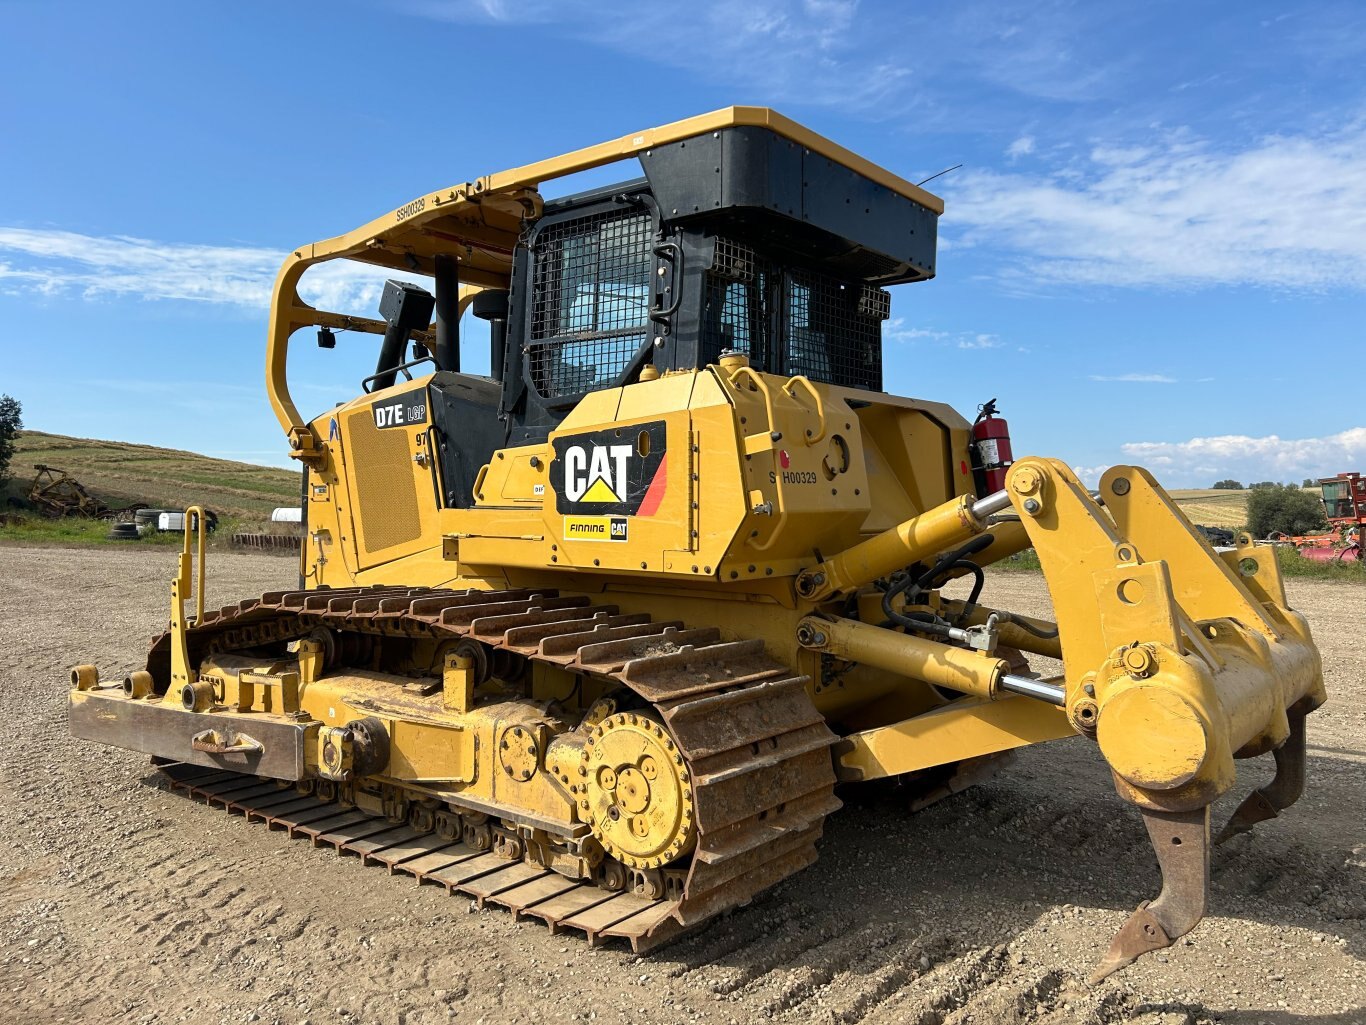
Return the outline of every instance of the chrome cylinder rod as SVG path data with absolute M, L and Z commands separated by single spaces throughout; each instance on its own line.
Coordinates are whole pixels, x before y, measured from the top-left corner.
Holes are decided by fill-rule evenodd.
M 1056 705 L 1065 705 L 1066 693 L 1062 686 L 1037 679 L 1013 674 L 1004 674 L 1000 680 L 999 687 L 1003 690 L 1049 702 Z
M 971 506 L 972 516 L 979 521 L 984 521 L 989 517 L 1010 507 L 1011 503 L 1010 497 L 1007 491 L 1003 489 L 976 501 Z

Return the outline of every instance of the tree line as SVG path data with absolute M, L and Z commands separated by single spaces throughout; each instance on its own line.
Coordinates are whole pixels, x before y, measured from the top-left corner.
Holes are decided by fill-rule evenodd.
M 1247 506 L 1247 529 L 1254 537 L 1263 538 L 1277 532 L 1293 535 L 1302 535 L 1326 529 L 1327 523 L 1319 493 L 1314 490 L 1319 482 L 1312 478 L 1305 478 L 1300 485 L 1290 483 L 1282 484 L 1272 481 L 1260 481 L 1246 485 L 1234 479 L 1226 479 L 1215 482 L 1211 487 L 1218 490 L 1251 490 Z

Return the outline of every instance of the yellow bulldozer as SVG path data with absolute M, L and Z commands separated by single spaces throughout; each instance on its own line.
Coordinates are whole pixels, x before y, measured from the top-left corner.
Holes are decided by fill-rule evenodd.
M 1116 465 L 1091 490 L 1054 458 L 1011 458 L 1002 420 L 883 392 L 881 333 L 891 286 L 934 277 L 941 199 L 766 108 L 732 107 L 423 195 L 345 235 L 295 249 L 275 283 L 267 346 L 266 391 L 302 472 L 306 528 L 297 588 L 205 610 L 203 532 L 188 531 L 172 593 L 169 630 L 153 642 L 145 667 L 105 684 L 93 664 L 73 668 L 69 724 L 78 737 L 149 753 L 178 788 L 300 836 L 558 927 L 649 949 L 740 905 L 809 865 L 843 787 L 894 776 L 943 793 L 1011 749 L 1079 734 L 1099 744 L 1120 795 L 1142 813 L 1162 872 L 1161 894 L 1132 913 L 1094 973 L 1098 979 L 1190 931 L 1206 911 L 1212 803 L 1235 784 L 1235 759 L 1274 754 L 1276 777 L 1242 803 L 1224 832 L 1244 830 L 1295 802 L 1303 787 L 1306 714 L 1325 701 L 1320 660 L 1304 619 L 1288 606 L 1275 560 L 1246 537 L 1216 553 L 1143 468 Z M 291 397 L 286 352 L 305 328 L 330 347 L 338 330 L 379 335 L 377 366 L 350 401 L 306 421 Z M 308 268 L 343 258 L 392 271 L 375 320 L 316 309 L 295 288 Z M 985 567 L 1031 547 L 1039 556 L 1056 622 L 993 606 Z M 547 200 L 541 187 L 568 175 L 632 159 L 643 177 Z M 491 375 L 461 372 L 463 312 L 488 322 Z

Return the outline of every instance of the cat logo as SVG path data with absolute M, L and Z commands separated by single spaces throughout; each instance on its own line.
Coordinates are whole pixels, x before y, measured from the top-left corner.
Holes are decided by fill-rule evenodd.
M 549 478 L 555 493 L 557 511 L 568 516 L 654 516 L 659 508 L 667 489 L 666 424 L 662 421 L 562 436 L 551 440 L 555 455 Z M 619 532 L 613 539 L 622 539 Z
M 564 493 L 570 502 L 623 503 L 627 482 L 627 467 L 634 448 L 627 443 L 607 446 L 574 444 L 567 447 L 564 454 L 565 480 Z

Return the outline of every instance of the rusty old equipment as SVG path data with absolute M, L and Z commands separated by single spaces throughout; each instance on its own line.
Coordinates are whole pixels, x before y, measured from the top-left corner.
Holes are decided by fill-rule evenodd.
M 1302 557 L 1315 561 L 1343 564 L 1361 563 L 1366 560 L 1366 476 L 1358 472 L 1346 472 L 1317 480 L 1329 530 L 1306 536 L 1271 535 L 1274 544 L 1292 545 Z
M 111 507 L 90 494 L 82 484 L 66 470 L 44 464 L 34 464 L 36 473 L 29 487 L 26 497 L 30 506 L 45 516 L 56 519 L 70 516 L 83 518 L 127 521 L 134 513 L 146 507 L 138 502 L 124 507 Z
M 1117 465 L 1093 493 L 1056 459 L 1011 457 L 1006 422 L 984 409 L 975 426 L 946 405 L 883 392 L 881 333 L 891 287 L 934 275 L 939 198 L 765 108 L 733 107 L 423 195 L 345 235 L 293 250 L 276 281 L 267 348 L 268 396 L 305 478 L 300 587 L 205 610 L 203 547 L 187 532 L 166 633 L 153 643 L 145 668 L 105 685 L 93 665 L 73 670 L 69 720 L 77 736 L 152 753 L 181 788 L 298 834 L 545 921 L 649 948 L 738 905 L 813 862 L 825 818 L 839 807 L 835 785 L 895 776 L 936 786 L 1015 748 L 1079 734 L 1097 743 L 1120 793 L 1144 818 L 1164 877 L 1160 897 L 1135 911 L 1096 970 L 1098 978 L 1193 929 L 1207 906 L 1211 804 L 1234 785 L 1236 760 L 1275 752 L 1278 777 L 1240 808 L 1231 831 L 1280 813 L 1302 788 L 1305 716 L 1325 700 L 1319 657 L 1303 617 L 1289 607 L 1275 561 L 1246 538 L 1216 554 L 1144 469 Z M 305 420 L 289 392 L 286 349 L 303 328 L 332 348 L 340 330 L 381 335 L 377 366 L 349 402 Z M 307 306 L 295 289 L 308 268 L 341 258 L 395 271 L 373 320 Z M 991 605 L 984 566 L 1034 547 L 1055 603 L 1055 623 Z M 632 157 L 644 176 L 563 199 L 543 198 L 545 182 Z M 461 312 L 488 322 L 490 376 L 462 371 Z M 1028 654 L 1062 660 L 1062 673 L 1045 678 L 1029 668 Z M 943 593 L 955 577 L 967 598 Z
M 76 516 L 87 518 L 103 518 L 111 512 L 110 508 L 89 494 L 83 485 L 67 471 L 45 464 L 35 464 L 36 473 L 26 495 L 28 503 L 44 515 L 53 518 Z

